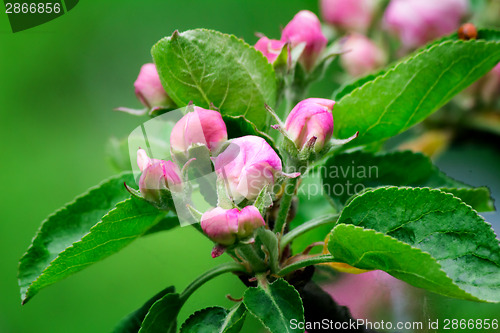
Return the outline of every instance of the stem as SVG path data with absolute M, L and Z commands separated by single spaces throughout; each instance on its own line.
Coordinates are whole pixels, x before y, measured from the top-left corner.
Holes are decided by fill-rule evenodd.
M 247 244 L 242 244 L 236 248 L 236 250 L 250 265 L 250 266 L 254 272 L 262 272 L 268 269 L 262 258 L 258 254 L 256 251 L 254 246 Z
M 286 224 L 293 197 L 295 193 L 298 183 L 299 177 L 294 178 L 290 178 L 285 185 L 284 192 L 282 196 L 280 206 L 274 228 L 274 231 L 283 234 L 284 228 Z
M 304 223 L 293 229 L 283 236 L 280 243 L 280 247 L 282 250 L 294 239 L 310 230 L 323 225 L 332 224 L 337 222 L 339 214 L 330 214 L 316 218 Z
M 228 262 L 215 267 L 201 275 L 190 284 L 186 288 L 181 294 L 180 297 L 181 305 L 200 287 L 205 283 L 214 278 L 224 273 L 231 272 L 246 272 L 246 269 L 242 265 L 235 262 Z
M 315 256 L 310 258 L 295 262 L 285 267 L 280 271 L 278 273 L 279 276 L 284 276 L 294 271 L 307 266 L 319 264 L 332 262 L 334 261 L 334 257 L 332 255 L 328 254 L 329 255 L 321 255 Z

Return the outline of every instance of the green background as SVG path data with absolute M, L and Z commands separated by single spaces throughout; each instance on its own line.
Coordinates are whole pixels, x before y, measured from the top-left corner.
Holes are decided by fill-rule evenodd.
M 181 228 L 171 233 L 162 233 L 138 240 L 121 252 L 43 291 L 22 308 L 16 278 L 17 262 L 28 246 L 40 223 L 47 215 L 71 199 L 115 172 L 106 157 L 106 142 L 111 137 L 125 138 L 143 119 L 112 111 L 117 106 L 140 107 L 133 93 L 133 83 L 142 64 L 151 61 L 150 48 L 156 41 L 178 29 L 209 28 L 235 34 L 252 44 L 256 41 L 255 32 L 261 32 L 273 38 L 279 38 L 280 30 L 300 9 L 318 10 L 316 1 L 295 0 L 273 1 L 207 1 L 201 0 L 163 1 L 96 1 L 85 0 L 60 18 L 33 29 L 12 34 L 5 12 L 0 14 L 0 130 L 1 164 L 0 279 L 0 333 L 108 332 L 123 317 L 161 289 L 172 284 L 181 290 L 200 273 L 227 258 L 211 259 L 210 252 L 212 244 L 191 228 Z M 460 147 L 445 155 L 439 163 L 455 176 L 476 185 L 491 185 L 495 197 L 500 197 L 500 177 L 497 170 L 500 160 L 497 153 L 486 147 L 479 151 L 475 148 Z M 444 299 L 437 296 L 426 296 L 409 288 L 409 300 L 418 304 L 415 315 L 434 318 L 499 318 L 500 306 Z M 194 310 L 216 304 L 228 306 L 232 303 L 224 297 L 228 293 L 237 298 L 242 296 L 242 283 L 228 275 L 212 281 L 197 292 L 181 312 L 181 321 Z M 313 95 L 327 97 L 333 91 L 331 78 L 327 78 L 313 88 Z M 251 320 L 245 327 L 245 332 L 256 332 L 257 326 Z M 480 169 L 471 160 L 471 156 L 479 159 Z M 498 220 L 498 214 L 489 214 L 490 221 Z

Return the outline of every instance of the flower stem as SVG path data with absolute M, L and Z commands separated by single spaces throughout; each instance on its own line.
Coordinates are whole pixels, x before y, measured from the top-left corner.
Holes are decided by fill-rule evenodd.
M 264 262 L 263 258 L 257 253 L 255 248 L 253 244 L 241 244 L 235 249 L 245 261 L 247 261 L 254 272 L 261 272 L 266 271 L 268 267 Z
M 231 272 L 246 272 L 245 267 L 238 263 L 234 262 L 228 262 L 215 267 L 208 271 L 204 273 L 196 279 L 189 285 L 186 288 L 180 295 L 181 305 L 200 287 L 205 283 L 214 278 L 224 273 Z
M 316 218 L 304 223 L 293 229 L 282 237 L 280 244 L 280 248 L 283 249 L 294 239 L 299 236 L 307 232 L 308 231 L 320 226 L 329 224 L 333 224 L 337 222 L 339 214 L 328 214 L 323 216 Z
M 332 262 L 334 261 L 334 257 L 332 255 L 328 254 L 326 255 L 319 255 L 315 256 L 299 261 L 293 263 L 285 267 L 280 271 L 278 273 L 279 276 L 284 276 L 288 274 L 301 268 L 313 265 Z
M 285 186 L 284 191 L 281 199 L 280 206 L 274 228 L 274 231 L 283 234 L 284 230 L 287 220 L 292 202 L 293 197 L 295 193 L 298 183 L 299 177 L 294 178 L 289 178 Z

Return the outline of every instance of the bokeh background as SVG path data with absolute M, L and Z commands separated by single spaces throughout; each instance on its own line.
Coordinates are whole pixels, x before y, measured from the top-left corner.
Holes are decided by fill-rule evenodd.
M 38 27 L 14 34 L 10 30 L 6 14 L 0 12 L 0 182 L 1 186 L 0 257 L 0 333 L 50 333 L 109 332 L 118 321 L 164 287 L 174 284 L 180 291 L 201 272 L 228 258 L 210 259 L 212 244 L 191 228 L 180 228 L 171 233 L 161 233 L 140 239 L 122 251 L 59 283 L 44 290 L 26 305 L 21 308 L 16 276 L 18 260 L 27 248 L 40 223 L 48 214 L 103 179 L 116 173 L 107 159 L 106 144 L 110 137 L 123 138 L 144 120 L 111 110 L 118 106 L 141 107 L 134 96 L 132 84 L 142 64 L 151 61 L 150 48 L 156 41 L 177 29 L 210 28 L 237 35 L 253 45 L 256 31 L 278 39 L 280 30 L 300 9 L 308 9 L 318 13 L 318 2 L 302 0 L 265 1 L 203 0 L 165 1 L 98 1 L 82 0 L 72 11 L 53 21 Z M 472 184 L 490 186 L 495 198 L 500 198 L 500 157 L 496 141 L 465 141 L 456 144 L 438 159 L 437 164 L 450 175 Z M 406 288 L 398 294 L 403 303 L 393 302 L 384 310 L 394 316 L 401 304 L 412 305 L 404 315 L 408 318 L 442 319 L 447 318 L 500 318 L 500 306 L 460 301 L 423 293 L 412 288 Z M 243 285 L 234 277 L 227 275 L 207 283 L 184 307 L 180 316 L 180 323 L 193 311 L 215 304 L 229 307 L 227 292 L 237 298 L 242 296 Z M 312 88 L 311 95 L 328 98 L 333 91 L 333 79 L 328 75 Z M 259 326 L 255 320 L 248 320 L 244 332 L 259 332 Z M 484 215 L 499 230 L 500 220 L 497 212 Z M 369 298 L 360 288 L 352 297 L 363 301 Z

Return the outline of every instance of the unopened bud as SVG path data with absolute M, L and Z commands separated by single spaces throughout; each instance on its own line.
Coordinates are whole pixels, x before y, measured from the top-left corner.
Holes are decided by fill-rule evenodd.
M 275 40 L 267 38 L 268 37 L 262 36 L 257 42 L 254 47 L 257 50 L 263 53 L 263 55 L 267 58 L 269 63 L 273 63 L 280 54 L 285 43 L 279 40 Z
M 201 222 L 201 227 L 205 234 L 216 243 L 226 246 L 234 244 L 237 239 L 244 239 L 252 236 L 255 230 L 260 227 L 265 225 L 265 222 L 258 210 L 255 206 L 247 206 L 240 210 L 236 208 L 226 210 L 220 207 L 217 207 L 206 212 L 202 215 Z
M 383 50 L 380 48 L 372 41 L 366 37 L 360 34 L 350 34 L 345 40 L 343 44 L 343 49 L 344 53 L 340 56 L 341 63 L 345 70 L 352 76 L 356 77 L 365 75 L 385 65 L 386 61 L 386 56 Z
M 375 8 L 376 8 L 377 2 L 373 0 L 322 0 L 320 1 L 322 15 L 325 21 L 344 30 L 352 31 L 365 32 L 371 24 Z
M 177 165 L 171 161 L 167 161 L 149 158 L 143 149 L 138 149 L 138 165 L 142 173 L 139 180 L 139 190 L 144 199 L 154 203 L 160 204 L 161 202 L 162 191 L 170 191 L 177 192 L 182 190 L 182 182 L 181 173 Z
M 277 154 L 273 149 L 263 138 L 255 136 L 245 136 L 232 140 L 230 145 L 215 159 L 215 169 L 219 177 L 225 180 L 227 183 L 229 191 L 235 201 L 239 201 L 245 198 L 250 200 L 255 199 L 263 188 L 268 185 L 272 186 L 282 171 L 282 165 L 281 160 Z
M 175 104 L 166 92 L 161 83 L 155 64 L 151 63 L 148 63 L 142 66 L 139 74 L 134 84 L 136 96 L 143 105 L 150 109 L 158 107 L 165 108 L 174 108 Z
M 172 130 L 170 138 L 171 151 L 173 155 L 182 154 L 187 157 L 189 149 L 195 145 L 204 145 L 212 152 L 218 149 L 223 142 L 227 141 L 227 129 L 220 113 L 216 111 L 204 109 L 200 107 L 194 106 L 192 111 L 183 116 L 175 125 Z
M 327 44 L 327 39 L 322 32 L 321 27 L 321 23 L 315 14 L 307 10 L 303 10 L 298 13 L 293 18 L 282 31 L 281 41 L 291 43 L 292 48 L 300 44 L 305 43 L 305 48 L 299 60 L 304 66 L 306 70 L 311 70 L 314 66 L 320 54 L 325 48 Z
M 332 112 L 335 102 L 332 100 L 317 98 L 309 98 L 298 103 L 292 110 L 286 120 L 285 128 L 290 138 L 299 150 L 303 149 L 307 144 L 312 142 L 314 151 L 317 152 L 321 151 L 325 145 L 330 139 L 333 133 L 333 117 Z
M 410 48 L 414 48 L 424 44 L 434 39 L 450 33 L 458 29 L 461 20 L 468 11 L 468 0 L 392 0 L 389 4 L 385 12 L 384 17 L 385 25 L 399 36 L 399 38 L 405 47 Z

